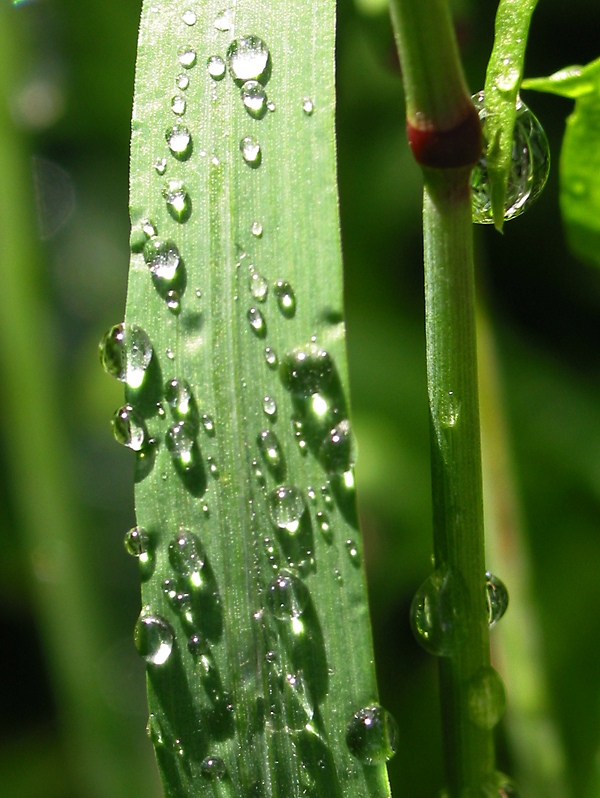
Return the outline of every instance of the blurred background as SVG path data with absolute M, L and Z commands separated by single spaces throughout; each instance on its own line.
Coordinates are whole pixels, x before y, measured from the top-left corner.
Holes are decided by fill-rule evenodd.
M 0 317 L 0 407 L 4 408 L 0 437 L 0 798 L 111 798 L 160 795 L 145 725 L 144 669 L 133 648 L 132 630 L 139 608 L 139 573 L 121 545 L 124 533 L 133 523 L 133 459 L 112 440 L 108 418 L 122 402 L 122 388 L 102 372 L 96 350 L 102 333 L 123 317 L 128 263 L 128 152 L 139 0 L 34 0 L 13 4 L 4 0 L 0 20 Z M 600 312 L 600 273 L 568 254 L 558 208 L 558 157 L 570 100 L 523 93 L 547 132 L 554 161 L 549 183 L 538 203 L 499 234 L 488 228 L 476 230 L 477 268 L 486 343 L 483 353 L 487 385 L 496 384 L 486 408 L 489 469 L 509 458 L 509 500 L 525 534 L 508 557 L 496 540 L 490 543 L 495 568 L 511 590 L 511 577 L 526 582 L 527 608 L 511 607 L 495 642 L 494 658 L 509 687 L 509 715 L 499 731 L 500 767 L 523 778 L 523 798 L 600 797 Z M 400 747 L 390 767 L 394 796 L 431 798 L 443 784 L 435 661 L 413 642 L 407 618 L 412 595 L 430 571 L 431 536 L 420 219 L 421 181 L 405 142 L 401 76 L 383 0 L 340 0 L 338 34 L 338 155 L 352 401 L 359 446 L 358 481 L 382 703 L 394 712 L 400 727 Z M 535 13 L 525 75 L 539 76 L 598 58 L 600 16 L 589 0 L 544 0 Z M 492 41 L 495 2 L 455 2 L 458 35 L 471 90 L 481 90 Z M 28 397 L 35 396 L 47 410 L 50 430 L 27 429 Z M 13 246 L 27 250 L 27 270 L 13 274 Z M 523 741 L 530 706 L 543 708 Z M 535 665 L 523 665 L 514 649 L 534 652 Z

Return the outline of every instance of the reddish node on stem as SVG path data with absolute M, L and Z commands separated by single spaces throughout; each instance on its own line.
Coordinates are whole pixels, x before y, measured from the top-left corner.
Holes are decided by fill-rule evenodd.
M 420 166 L 432 168 L 456 168 L 476 165 L 482 150 L 482 140 L 481 125 L 478 114 L 475 108 L 471 106 L 466 117 L 457 125 L 451 128 L 442 130 L 436 129 L 429 119 L 419 119 L 416 126 L 407 121 L 407 132 L 409 144 L 415 159 Z

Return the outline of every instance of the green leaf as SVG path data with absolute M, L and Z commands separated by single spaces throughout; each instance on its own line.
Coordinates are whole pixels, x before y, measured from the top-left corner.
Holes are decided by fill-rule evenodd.
M 532 15 L 538 0 L 501 0 L 496 16 L 494 44 L 486 74 L 485 87 L 485 104 L 487 113 L 485 127 L 487 143 L 486 158 L 494 223 L 496 228 L 501 231 L 504 223 L 505 201 L 513 147 L 513 133 L 517 112 L 517 98 L 522 78 L 527 39 Z
M 116 434 L 136 450 L 136 530 L 126 539 L 130 551 L 140 553 L 143 611 L 135 630 L 138 649 L 148 660 L 149 726 L 167 796 L 388 796 L 385 761 L 390 752 L 392 725 L 384 711 L 362 712 L 378 703 L 356 513 L 348 403 L 334 143 L 334 2 L 279 0 L 265 9 L 244 0 L 226 11 L 212 0 L 190 15 L 184 3 L 154 0 L 144 3 L 139 41 L 131 157 L 132 256 L 124 336 L 139 347 L 120 376 L 128 380 L 127 406 L 115 417 Z M 121 368 L 118 330 L 108 340 L 103 359 L 114 372 Z
M 585 66 L 574 66 L 563 69 L 546 78 L 529 79 L 523 82 L 523 88 L 552 93 L 575 100 L 575 109 L 568 119 L 560 157 L 560 205 L 570 247 L 575 254 L 584 261 L 600 265 L 600 58 Z

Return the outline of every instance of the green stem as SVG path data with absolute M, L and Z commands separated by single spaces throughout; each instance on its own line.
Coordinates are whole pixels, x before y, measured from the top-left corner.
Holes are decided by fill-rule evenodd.
M 492 730 L 479 728 L 470 719 L 468 697 L 469 683 L 489 665 L 489 634 L 484 589 L 485 563 L 476 348 L 471 210 L 469 187 L 469 171 L 465 169 L 426 175 L 424 198 L 424 243 L 428 390 L 430 406 L 434 521 L 434 550 L 436 567 L 444 569 L 459 588 L 461 597 L 460 629 L 453 656 L 440 659 L 441 693 L 448 789 L 453 797 L 466 788 L 476 789 L 493 774 L 495 765 Z

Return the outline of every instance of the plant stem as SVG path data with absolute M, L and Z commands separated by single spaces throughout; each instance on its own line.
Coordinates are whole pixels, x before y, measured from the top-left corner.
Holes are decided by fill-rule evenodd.
M 479 787 L 495 770 L 492 730 L 477 728 L 470 719 L 468 701 L 469 683 L 484 669 L 489 667 L 489 633 L 485 602 L 483 512 L 476 350 L 471 210 L 468 169 L 438 173 L 426 172 L 424 196 L 424 245 L 427 357 L 427 372 L 431 429 L 432 480 L 434 523 L 434 551 L 436 567 L 446 569 L 462 594 L 460 628 L 454 655 L 439 659 L 447 778 L 450 795 L 460 795 L 462 789 Z

